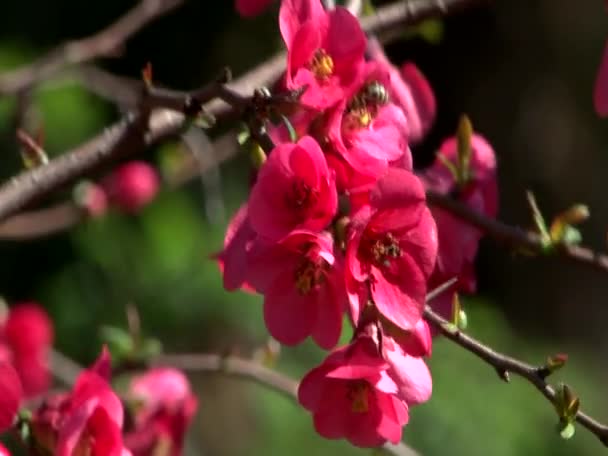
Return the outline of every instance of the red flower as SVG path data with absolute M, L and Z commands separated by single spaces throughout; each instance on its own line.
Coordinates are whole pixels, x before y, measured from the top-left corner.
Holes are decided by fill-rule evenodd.
M 17 304 L 11 308 L 3 328 L 0 329 L 0 341 L 4 343 L 9 354 L 10 361 L 19 374 L 26 398 L 45 392 L 50 385 L 51 377 L 48 365 L 48 351 L 53 341 L 53 328 L 52 323 L 44 310 L 39 304 L 31 302 Z
M 262 167 L 251 193 L 249 204 L 249 220 L 254 231 L 268 240 L 279 240 L 295 229 L 322 230 L 330 223 L 337 210 L 337 197 L 334 174 L 329 169 L 324 156 L 317 142 L 307 135 L 294 144 L 283 144 L 276 147 Z
M 236 0 L 235 5 L 236 9 L 241 16 L 246 17 L 252 17 L 256 16 L 260 14 L 267 8 L 272 4 L 272 0 Z
M 189 382 L 183 373 L 173 368 L 161 368 L 152 369 L 132 380 L 129 390 L 129 394 L 135 402 L 134 429 L 127 433 L 125 440 L 126 444 L 135 456 L 145 456 L 155 453 L 156 448 L 163 448 L 168 456 L 179 456 L 182 452 L 185 433 L 197 409 L 197 398 L 192 394 Z
M 307 374 L 301 382 L 298 391 L 299 402 L 313 414 L 314 426 L 318 433 L 324 437 L 331 439 L 345 438 L 356 446 L 365 447 L 379 446 L 388 441 L 396 443 L 401 440 L 402 427 L 408 422 L 409 417 L 407 404 L 398 396 L 398 386 L 389 375 L 390 366 L 379 354 L 377 344 L 369 337 L 358 337 L 348 346 L 333 351 L 321 365 Z
M 146 162 L 140 161 L 131 161 L 122 165 L 105 178 L 103 185 L 107 193 L 108 198 L 111 204 L 128 213 L 135 213 L 148 204 L 154 199 L 158 191 L 159 185 L 159 178 L 154 168 Z
M 300 100 L 305 106 L 321 110 L 333 105 L 343 97 L 344 91 L 357 79 L 363 59 L 366 43 L 366 38 L 357 19 L 346 8 L 338 7 L 326 13 L 319 0 L 283 0 L 279 16 L 281 33 L 288 50 L 288 57 L 286 77 L 287 89 L 296 89 L 304 86 L 308 87 Z
M 278 243 L 256 243 L 250 251 L 248 281 L 257 291 L 264 294 L 264 318 L 270 334 L 281 343 L 288 345 L 297 345 L 310 335 L 323 348 L 328 349 L 334 347 L 338 341 L 342 326 L 342 316 L 346 303 L 346 297 L 343 282 L 343 269 L 334 255 L 333 241 L 328 233 L 315 233 L 304 231 L 294 231 Z
M 121 402 L 108 383 L 109 365 L 110 361 L 108 352 L 105 348 L 93 367 L 82 372 L 77 379 L 74 387 L 70 393 L 57 395 L 49 399 L 36 411 L 32 420 L 34 435 L 40 445 L 57 456 L 79 456 L 83 454 L 94 456 L 123 456 L 130 453 L 123 446 L 121 431 L 123 422 L 123 411 Z
M 391 163 L 398 161 L 399 167 L 412 170 L 412 159 L 408 144 L 408 123 L 403 110 L 395 104 L 389 102 L 388 88 L 391 80 L 388 72 L 377 62 L 371 62 L 366 65 L 359 81 L 348 94 L 329 114 L 327 137 L 332 151 L 343 158 L 358 174 L 375 180 L 385 173 Z M 349 189 L 364 179 L 357 178 L 350 183 Z
M 391 168 L 385 176 L 379 180 L 369 197 L 369 204 L 362 207 L 354 214 L 349 228 L 346 251 L 346 280 L 353 320 L 357 325 L 360 314 L 370 299 L 383 316 L 402 329 L 408 331 L 414 329 L 422 315 L 426 292 L 426 282 L 434 267 L 437 249 L 437 238 L 435 224 L 425 203 L 425 194 L 422 185 L 416 176 L 405 170 Z
M 0 360 L 0 433 L 5 431 L 11 428 L 13 424 L 23 397 L 23 393 L 19 377 L 15 369 L 7 362 Z
M 437 226 L 439 242 L 439 249 L 436 269 L 431 280 L 431 286 L 437 286 L 454 277 L 459 277 L 458 285 L 454 286 L 451 293 L 443 293 L 433 304 L 445 314 L 451 307 L 451 302 L 454 291 L 474 292 L 476 288 L 474 262 L 480 240 L 483 234 L 479 229 L 440 209 L 432 209 Z M 459 186 L 453 173 L 441 160 L 437 159 L 433 165 L 420 176 L 426 187 L 444 194 L 451 194 L 476 211 L 489 217 L 495 217 L 498 209 L 498 194 L 496 178 L 496 165 L 495 154 L 491 146 L 482 136 L 474 134 L 471 143 L 471 155 L 468 173 L 470 177 L 467 182 Z M 439 151 L 445 159 L 453 163 L 457 163 L 457 142 L 455 138 L 450 138 L 444 142 Z

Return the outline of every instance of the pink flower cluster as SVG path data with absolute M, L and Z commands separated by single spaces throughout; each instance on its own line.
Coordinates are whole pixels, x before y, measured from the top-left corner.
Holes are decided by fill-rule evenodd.
M 290 115 L 291 130 L 277 125 L 268 132 L 276 145 L 259 171 L 248 202 L 240 208 L 228 227 L 223 251 L 218 255 L 225 288 L 258 292 L 264 296 L 264 320 L 271 335 L 284 345 L 296 345 L 310 337 L 323 349 L 332 350 L 323 363 L 306 375 L 299 386 L 299 402 L 312 413 L 315 428 L 324 438 L 345 438 L 361 448 L 399 442 L 411 407 L 430 398 L 433 380 L 423 358 L 431 354 L 431 334 L 423 315 L 428 283 L 464 273 L 462 280 L 469 280 L 480 234 L 438 212 L 432 214 L 426 204 L 425 186 L 451 193 L 454 182 L 438 162 L 421 179 L 414 174 L 410 144 L 420 141 L 431 127 L 437 109 L 431 87 L 412 63 L 399 68 L 392 65 L 377 42 L 367 39 L 357 19 L 341 6 L 326 12 L 318 0 L 282 0 L 279 19 L 280 30 L 288 51 L 283 90 L 304 89 L 297 111 Z M 493 153 L 483 139 L 475 137 L 471 165 L 474 177 L 462 191 L 463 201 L 490 215 L 496 212 Z M 337 348 L 345 313 L 354 329 L 350 344 Z M 443 145 L 442 153 L 453 159 L 454 140 Z
M 171 368 L 155 368 L 133 378 L 125 399 L 129 407 L 127 411 L 131 419 L 125 420 L 122 400 L 110 386 L 110 357 L 106 348 L 92 367 L 81 372 L 71 391 L 63 393 L 48 393 L 51 381 L 47 358 L 53 337 L 52 323 L 42 308 L 37 303 L 29 302 L 14 305 L 0 324 L 0 434 L 18 425 L 17 415 L 25 400 L 35 397 L 40 404 L 25 421 L 30 437 L 24 443 L 33 455 L 82 456 L 146 456 L 152 454 L 181 455 L 186 430 L 196 412 L 197 402 L 183 373 Z M 0 445 L 0 455 L 9 455 L 8 450 Z
M 369 447 L 399 441 L 411 407 L 428 399 L 431 393 L 431 376 L 423 358 L 431 353 L 430 329 L 422 318 L 427 286 L 437 255 L 436 225 L 426 204 L 423 183 L 414 175 L 409 144 L 413 137 L 420 138 L 430 124 L 435 108 L 431 90 L 418 71 L 405 70 L 409 81 L 377 51 L 372 61 L 364 58 L 367 41 L 357 19 L 342 7 L 325 12 L 319 0 L 283 0 L 280 11 L 280 30 L 288 51 L 285 90 L 305 88 L 298 111 L 289 118 L 299 137 L 294 143 L 280 126 L 269 132 L 276 145 L 261 168 L 248 201 L 231 221 L 219 259 L 226 289 L 244 288 L 264 295 L 264 318 L 270 334 L 282 344 L 295 345 L 310 337 L 323 349 L 332 350 L 324 362 L 305 376 L 299 387 L 299 401 L 312 413 L 316 430 L 326 438 L 346 438 L 357 446 Z M 355 330 L 351 343 L 336 349 L 346 312 Z

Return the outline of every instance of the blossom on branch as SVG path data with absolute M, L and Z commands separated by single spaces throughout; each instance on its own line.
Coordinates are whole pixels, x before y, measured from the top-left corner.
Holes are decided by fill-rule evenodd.
M 128 394 L 133 406 L 132 414 L 134 423 L 133 428 L 127 431 L 125 437 L 125 443 L 134 456 L 146 456 L 152 454 L 163 454 L 167 456 L 181 456 L 186 431 L 197 410 L 197 399 L 192 393 L 188 380 L 182 372 L 176 369 L 167 367 L 152 368 L 143 374 L 135 377 L 131 380 Z
M 325 11 L 319 0 L 282 0 L 279 19 L 281 33 L 288 51 L 288 57 L 285 82 L 288 89 L 307 87 L 300 100 L 303 105 L 320 110 L 330 107 L 343 98 L 346 89 L 356 81 L 362 64 L 366 43 L 366 38 L 356 17 L 343 7 L 337 7 L 330 11 Z
M 58 456 L 78 456 L 85 454 L 92 456 L 126 456 L 131 454 L 124 446 L 122 438 L 123 412 L 122 403 L 109 384 L 110 362 L 109 354 L 105 348 L 94 365 L 79 375 L 72 390 L 67 393 L 53 395 L 46 399 L 34 413 L 31 424 L 36 443 L 49 452 Z
M 104 179 L 103 185 L 110 203 L 119 209 L 127 213 L 136 213 L 149 203 L 156 197 L 159 187 L 159 178 L 155 169 L 147 163 L 142 161 L 131 161 L 120 166 Z

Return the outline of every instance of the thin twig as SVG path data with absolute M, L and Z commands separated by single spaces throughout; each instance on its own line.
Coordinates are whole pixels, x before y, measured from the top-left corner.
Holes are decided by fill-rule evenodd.
M 490 237 L 505 243 L 515 248 L 537 254 L 546 254 L 546 249 L 538 234 L 516 227 L 510 226 L 492 218 L 487 217 L 464 204 L 450 197 L 434 191 L 427 191 L 427 200 L 430 205 L 446 210 L 460 219 L 465 221 L 478 228 Z M 608 255 L 603 254 L 584 247 L 562 244 L 558 244 L 554 250 L 555 254 L 562 256 L 568 259 L 600 270 L 608 273 Z
M 101 57 L 106 57 L 115 54 L 128 39 L 153 20 L 173 10 L 182 4 L 184 0 L 142 0 L 140 3 L 115 22 L 96 34 L 86 38 L 66 43 L 56 48 L 40 59 L 31 64 L 0 76 L 0 94 L 10 94 L 17 93 L 51 77 L 66 67 L 86 62 Z
M 528 381 L 552 404 L 556 405 L 556 390 L 546 382 L 545 378 L 538 373 L 542 371 L 542 366 L 534 366 L 496 351 L 470 336 L 455 328 L 449 322 L 433 311 L 430 307 L 426 306 L 424 313 L 424 318 L 435 327 L 447 338 L 492 366 L 503 380 L 509 381 L 509 374 L 514 374 Z M 582 411 L 577 412 L 576 421 L 599 438 L 604 445 L 608 446 L 608 426 L 591 417 Z

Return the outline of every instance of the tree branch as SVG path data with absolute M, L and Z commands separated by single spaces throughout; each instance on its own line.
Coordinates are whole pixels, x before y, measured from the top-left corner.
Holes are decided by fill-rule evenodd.
M 447 338 L 492 366 L 503 380 L 509 381 L 509 373 L 514 374 L 524 379 L 533 385 L 551 404 L 556 405 L 556 390 L 546 382 L 545 378 L 541 374 L 543 366 L 534 366 L 498 352 L 480 342 L 457 329 L 446 320 L 436 313 L 427 305 L 424 312 L 424 318 L 441 332 Z M 608 426 L 600 422 L 579 410 L 576 416 L 576 421 L 582 426 L 594 434 L 604 445 L 608 446 Z
M 38 60 L 33 63 L 13 71 L 0 75 L 0 95 L 18 93 L 52 77 L 67 66 L 80 64 L 101 57 L 106 57 L 115 54 L 126 41 L 144 27 L 155 19 L 175 9 L 182 4 L 184 0 L 142 0 L 139 4 L 115 22 L 96 34 L 86 38 L 66 43 L 54 49 Z
M 512 227 L 492 218 L 487 217 L 464 204 L 448 196 L 429 190 L 426 195 L 429 205 L 443 209 L 462 220 L 467 222 L 476 227 L 492 238 L 505 243 L 513 247 L 526 250 L 541 255 L 547 253 L 539 234 L 516 227 Z M 555 247 L 555 253 L 568 259 L 600 270 L 608 273 L 608 255 L 602 254 L 588 248 L 572 245 L 560 244 Z

